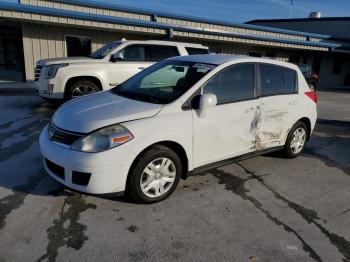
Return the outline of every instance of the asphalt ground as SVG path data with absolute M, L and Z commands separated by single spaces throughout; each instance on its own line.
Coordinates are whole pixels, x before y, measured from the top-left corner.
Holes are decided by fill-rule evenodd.
M 163 202 L 151 205 L 135 204 L 125 197 L 116 195 L 96 196 L 78 193 L 63 187 L 47 175 L 43 169 L 39 152 L 38 137 L 41 130 L 46 124 L 56 108 L 46 103 L 31 91 L 24 88 L 15 89 L 5 88 L 0 91 L 0 261 L 197 261 L 350 261 L 350 92 L 345 89 L 331 89 L 319 92 L 319 117 L 317 125 L 303 155 L 296 159 L 285 159 L 277 154 L 256 157 L 205 172 L 182 181 L 172 196 Z

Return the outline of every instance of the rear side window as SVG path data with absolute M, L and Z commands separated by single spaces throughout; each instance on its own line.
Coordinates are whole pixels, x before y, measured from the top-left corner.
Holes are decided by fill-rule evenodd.
M 209 50 L 208 49 L 198 48 L 187 47 L 185 48 L 189 55 L 205 54 L 209 54 Z
M 220 72 L 212 78 L 206 84 L 203 89 L 203 93 L 211 93 L 216 95 L 217 97 L 218 104 L 222 104 L 246 100 L 254 98 L 255 76 L 253 64 L 242 64 L 240 65 L 234 65 L 227 68 Z
M 163 60 L 174 56 L 178 56 L 179 54 L 177 47 L 173 46 L 155 46 L 151 45 L 148 47 L 149 53 L 149 60 L 155 62 Z
M 260 96 L 266 96 L 282 94 L 290 94 L 296 92 L 296 71 L 279 66 L 259 64 L 260 71 L 261 91 Z

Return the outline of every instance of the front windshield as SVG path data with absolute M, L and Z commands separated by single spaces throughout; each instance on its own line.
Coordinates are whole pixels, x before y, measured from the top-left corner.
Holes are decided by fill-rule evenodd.
M 112 92 L 125 97 L 137 100 L 159 104 L 166 104 L 175 100 L 183 94 L 211 70 L 216 67 L 214 65 L 183 61 L 166 60 L 152 66 L 136 75 L 119 86 L 113 89 Z
M 118 46 L 122 43 L 118 42 L 112 42 L 100 48 L 88 56 L 91 58 L 97 59 L 101 59 L 105 57 L 107 55 Z

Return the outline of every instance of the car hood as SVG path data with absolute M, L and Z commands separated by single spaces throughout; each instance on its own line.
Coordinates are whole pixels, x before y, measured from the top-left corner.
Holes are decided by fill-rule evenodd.
M 146 118 L 154 116 L 161 110 L 162 105 L 143 102 L 130 99 L 118 96 L 110 91 L 105 91 L 79 98 L 66 103 L 58 109 L 52 118 L 52 122 L 58 127 L 70 131 L 84 133 L 88 133 L 97 129 L 110 125 L 138 119 Z
M 53 64 L 70 63 L 68 64 L 81 63 L 95 63 L 100 60 L 87 57 L 63 57 L 61 58 L 55 58 L 40 60 L 37 63 L 37 65 L 46 66 Z

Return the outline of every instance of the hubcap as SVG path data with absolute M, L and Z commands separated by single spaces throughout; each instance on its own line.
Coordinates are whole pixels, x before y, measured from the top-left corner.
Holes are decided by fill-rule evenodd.
M 292 136 L 290 147 L 293 154 L 297 154 L 301 152 L 305 143 L 306 139 L 306 133 L 304 129 L 300 127 L 295 130 Z
M 96 88 L 90 85 L 86 84 L 81 84 L 83 85 L 79 85 L 73 89 L 72 94 L 72 98 L 76 98 L 85 95 L 97 92 Z
M 176 168 L 174 163 L 170 159 L 166 158 L 158 158 L 149 163 L 144 170 L 141 176 L 140 183 L 141 189 L 144 194 L 149 197 L 153 198 L 161 196 L 168 192 L 172 186 L 175 180 L 176 176 Z

